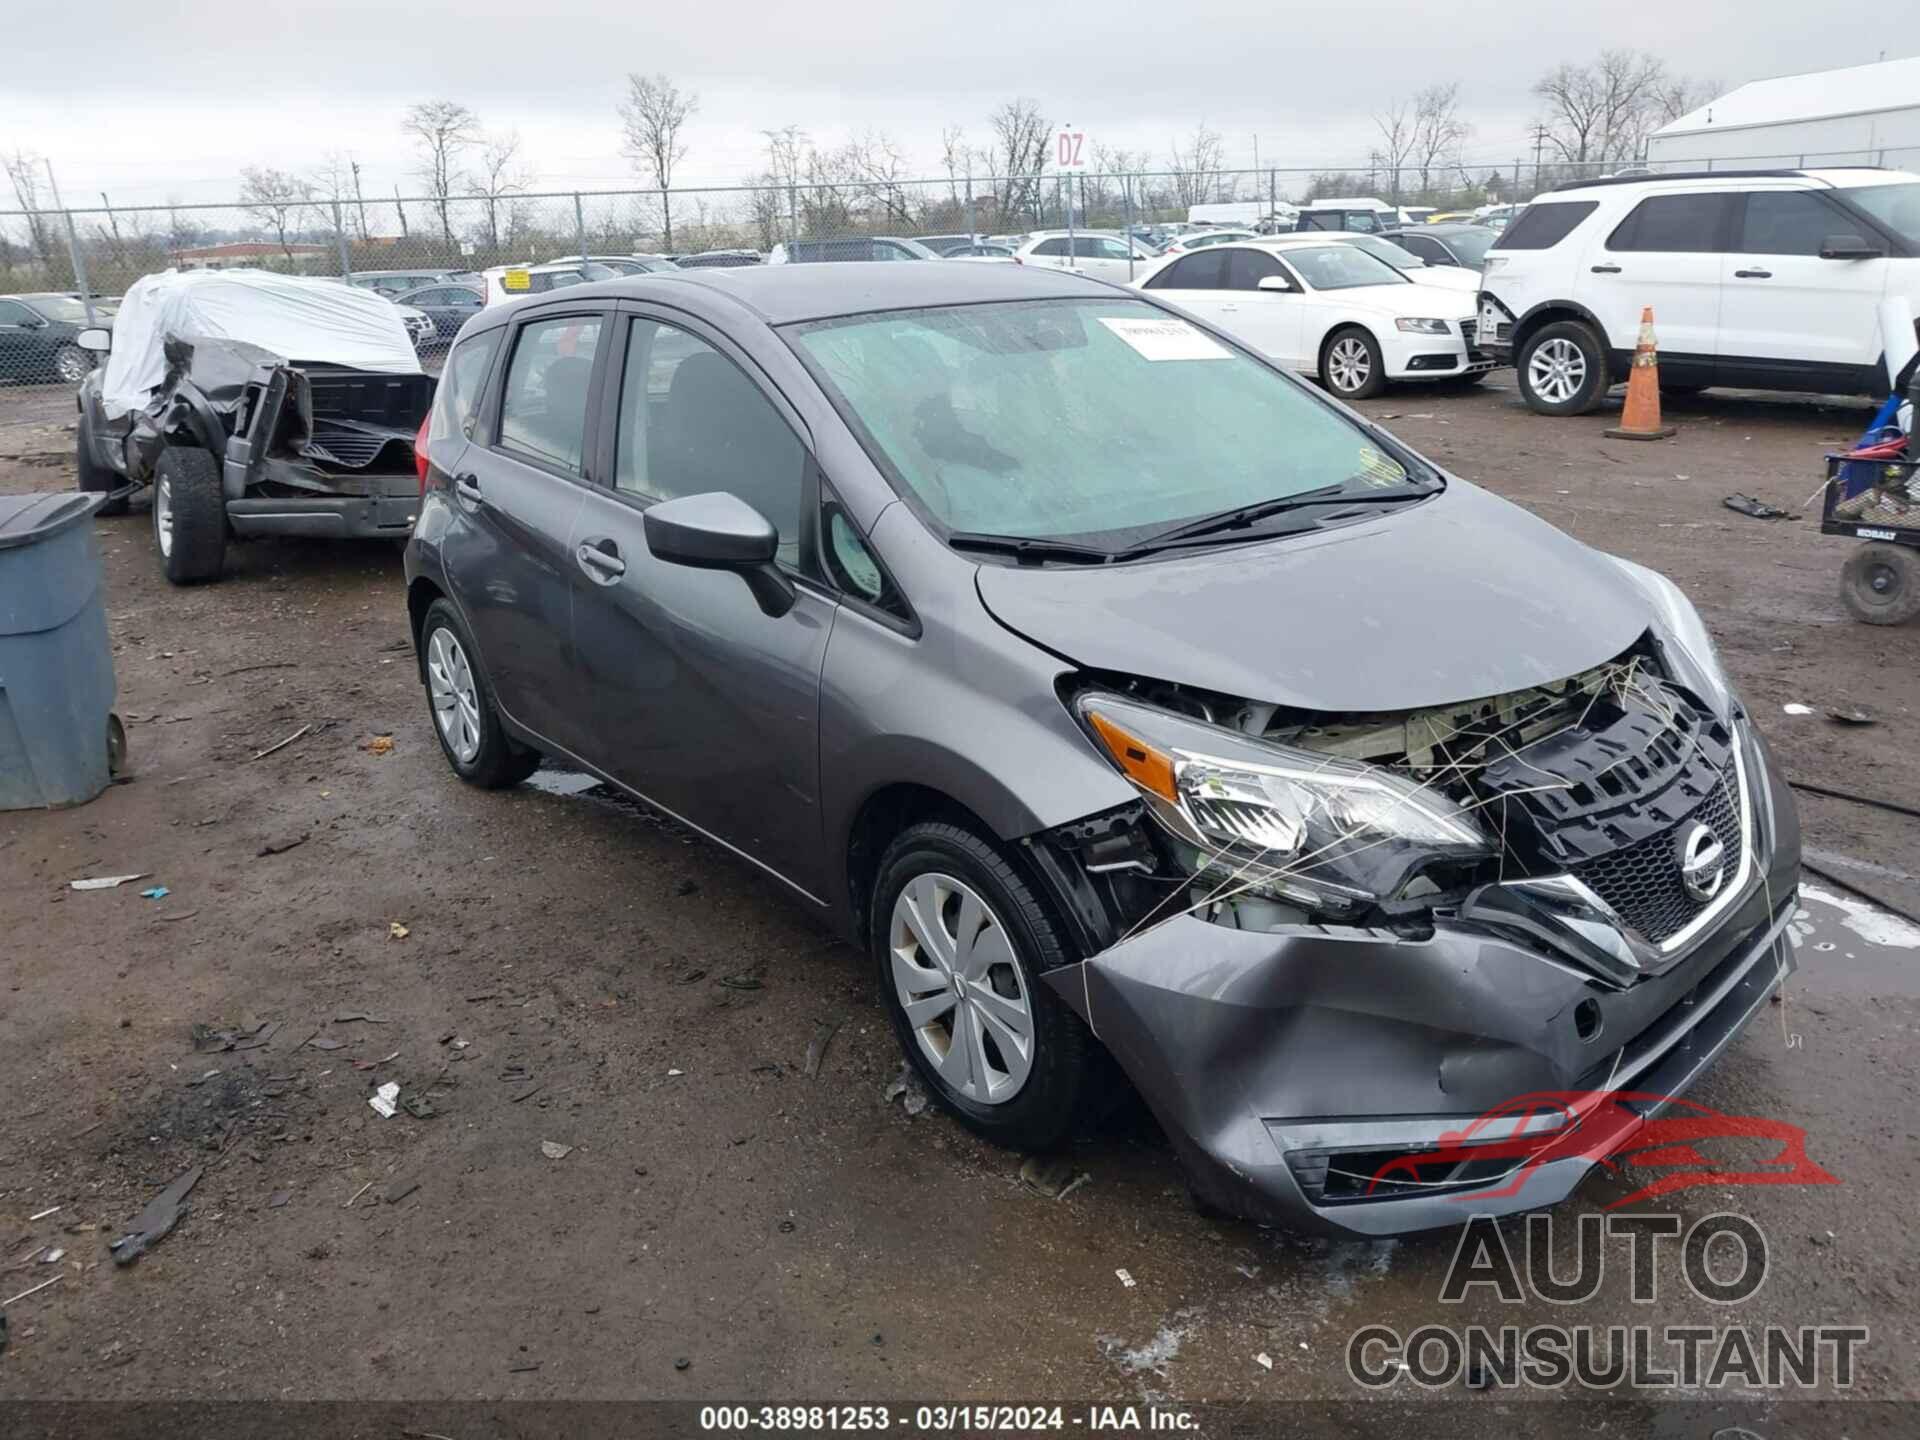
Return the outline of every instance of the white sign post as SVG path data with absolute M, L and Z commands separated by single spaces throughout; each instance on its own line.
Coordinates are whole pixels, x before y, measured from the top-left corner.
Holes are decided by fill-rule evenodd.
M 1063 173 L 1063 181 L 1068 239 L 1068 270 L 1077 270 L 1075 249 L 1073 203 L 1073 176 L 1086 171 L 1090 158 L 1086 134 L 1069 124 L 1063 124 L 1056 134 L 1054 159 L 1057 169 Z

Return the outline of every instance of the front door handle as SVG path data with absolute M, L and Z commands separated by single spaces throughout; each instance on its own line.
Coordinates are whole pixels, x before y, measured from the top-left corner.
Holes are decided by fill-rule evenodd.
M 454 484 L 456 492 L 459 496 L 476 504 L 484 503 L 484 498 L 476 475 L 470 473 L 456 477 Z
M 611 583 L 625 574 L 627 566 L 610 539 L 582 542 L 577 549 L 577 558 L 582 568 L 599 583 Z
M 1599 274 L 1621 274 L 1621 267 L 1610 264 L 1603 265 L 1594 265 L 1590 267 L 1592 273 Z
M 1751 269 L 1742 269 L 1734 272 L 1735 278 L 1772 278 L 1772 272 L 1766 270 Z

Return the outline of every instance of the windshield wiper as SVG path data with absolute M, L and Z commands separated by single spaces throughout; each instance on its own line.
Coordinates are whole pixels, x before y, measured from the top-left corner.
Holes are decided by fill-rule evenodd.
M 1122 558 L 1195 538 L 1229 530 L 1247 528 L 1266 518 L 1294 510 L 1331 505 L 1344 506 L 1395 503 L 1423 498 L 1435 492 L 1428 490 L 1343 494 L 1346 482 L 1288 496 L 1274 498 L 1195 519 L 1150 536 L 1120 552 Z
M 946 542 L 955 549 L 1008 555 L 1023 563 L 1040 563 L 1051 560 L 1076 561 L 1083 563 L 1106 563 L 1114 558 L 1114 552 L 1096 547 L 1049 539 L 977 532 L 952 532 Z

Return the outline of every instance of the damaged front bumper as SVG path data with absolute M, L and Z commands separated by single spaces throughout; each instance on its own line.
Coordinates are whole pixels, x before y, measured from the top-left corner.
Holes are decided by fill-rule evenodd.
M 1795 967 L 1787 926 L 1796 905 L 1800 839 L 1791 800 L 1757 750 L 1751 752 L 1756 854 L 1736 898 L 1683 953 L 1631 976 L 1577 960 L 1587 942 L 1575 928 L 1561 942 L 1468 904 L 1423 935 L 1306 924 L 1244 931 L 1190 914 L 1170 919 L 1043 978 L 1116 1058 L 1162 1123 L 1201 1199 L 1230 1213 L 1325 1233 L 1379 1236 L 1461 1224 L 1473 1215 L 1528 1211 L 1565 1199 L 1601 1155 L 1462 1166 L 1441 1183 L 1381 1183 L 1379 1177 L 1470 1132 L 1474 1122 L 1528 1095 L 1612 1091 L 1675 1098 L 1728 1046 Z M 1551 907 L 1531 917 L 1537 927 L 1555 923 Z

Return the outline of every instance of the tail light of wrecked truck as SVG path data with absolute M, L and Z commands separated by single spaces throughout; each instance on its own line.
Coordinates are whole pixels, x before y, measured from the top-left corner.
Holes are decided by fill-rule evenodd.
M 424 499 L 429 469 L 428 446 L 430 438 L 429 434 L 432 418 L 430 414 L 423 420 L 414 440 L 414 445 L 416 468 L 419 480 L 420 496 Z

